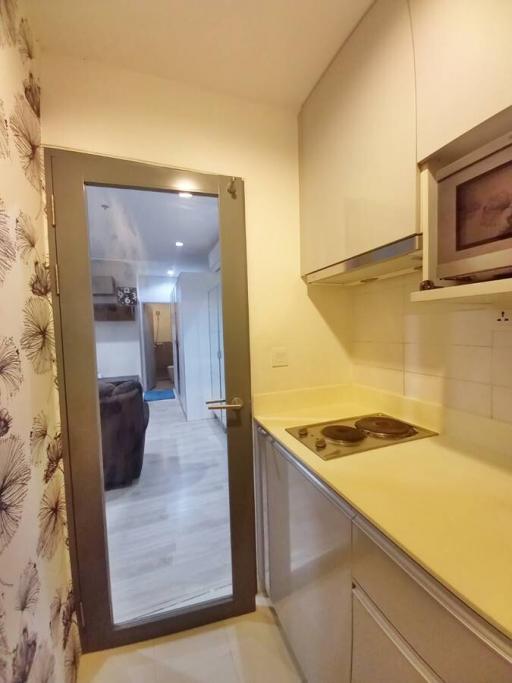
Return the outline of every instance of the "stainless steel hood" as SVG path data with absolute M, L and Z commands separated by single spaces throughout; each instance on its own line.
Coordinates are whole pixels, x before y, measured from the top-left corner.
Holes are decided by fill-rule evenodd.
M 384 278 L 409 272 L 420 269 L 422 261 L 422 237 L 419 233 L 407 237 L 376 249 L 356 256 L 303 276 L 303 278 L 307 284 L 359 284 L 370 280 Z

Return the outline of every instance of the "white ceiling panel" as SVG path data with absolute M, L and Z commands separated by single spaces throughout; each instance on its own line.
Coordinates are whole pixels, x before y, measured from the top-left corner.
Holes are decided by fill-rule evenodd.
M 176 193 L 128 189 L 98 186 L 87 186 L 87 205 L 89 229 L 90 257 L 96 260 L 137 262 L 139 274 L 165 275 L 168 269 L 174 270 L 176 274 L 184 270 L 208 269 L 208 254 L 219 238 L 218 201 L 216 197 L 196 195 L 183 197 Z M 177 246 L 175 242 L 181 242 L 183 246 Z
M 31 0 L 35 29 L 44 51 L 105 62 L 113 65 L 281 106 L 298 108 L 348 35 L 371 4 L 371 0 L 205 0 Z

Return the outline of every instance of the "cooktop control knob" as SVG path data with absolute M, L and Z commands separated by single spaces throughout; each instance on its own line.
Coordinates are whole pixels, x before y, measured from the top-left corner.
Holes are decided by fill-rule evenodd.
M 308 435 L 308 431 L 307 427 L 301 427 L 298 431 L 299 436 L 302 437 L 302 438 L 307 436 Z
M 324 449 L 326 446 L 326 440 L 323 438 L 317 438 L 315 441 L 315 447 L 319 450 Z

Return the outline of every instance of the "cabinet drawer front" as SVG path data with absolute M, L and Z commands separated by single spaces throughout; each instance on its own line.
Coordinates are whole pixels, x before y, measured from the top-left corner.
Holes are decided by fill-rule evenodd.
M 353 577 L 383 613 L 412 647 L 446 683 L 510 683 L 512 679 L 512 664 L 502 657 L 446 609 L 400 567 L 360 529 L 354 525 L 353 542 Z
M 353 638 L 352 683 L 432 683 L 443 683 L 440 679 L 425 665 L 398 633 L 383 617 L 367 597 L 360 590 L 355 589 L 353 593 Z

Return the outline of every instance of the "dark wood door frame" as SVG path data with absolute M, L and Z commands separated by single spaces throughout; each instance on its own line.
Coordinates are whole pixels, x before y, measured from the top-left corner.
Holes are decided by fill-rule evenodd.
M 256 587 L 249 339 L 245 228 L 244 188 L 242 179 L 186 171 L 118 159 L 48 148 L 45 152 L 46 183 L 49 212 L 49 238 L 51 267 L 55 269 L 53 296 L 59 381 L 71 563 L 74 589 L 77 600 L 81 640 L 84 653 L 176 632 L 254 610 Z M 103 480 L 95 356 L 95 346 L 85 188 L 87 184 L 178 192 L 186 181 L 198 193 L 218 196 L 223 285 L 226 397 L 240 396 L 244 402 L 243 410 L 228 414 L 228 453 L 233 582 L 233 596 L 170 614 L 141 619 L 122 626 L 112 624 L 103 489 Z

